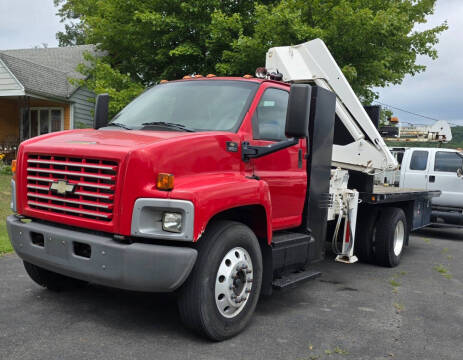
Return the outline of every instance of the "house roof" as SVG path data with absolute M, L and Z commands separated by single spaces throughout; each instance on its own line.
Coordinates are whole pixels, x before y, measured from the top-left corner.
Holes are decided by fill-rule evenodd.
M 70 78 L 75 78 L 82 79 L 83 75 L 76 71 L 76 67 L 80 64 L 85 62 L 84 53 L 89 52 L 94 55 L 98 55 L 95 45 L 80 45 L 78 46 L 51 48 L 18 49 L 16 50 L 0 50 L 0 58 L 16 78 L 23 86 L 26 92 L 46 96 L 50 96 L 62 98 L 67 98 L 75 91 L 77 87 L 68 82 Z

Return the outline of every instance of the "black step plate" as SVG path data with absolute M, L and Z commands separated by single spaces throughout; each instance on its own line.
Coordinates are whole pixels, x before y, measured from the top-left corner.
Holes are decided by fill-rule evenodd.
M 321 272 L 310 270 L 292 273 L 291 273 L 280 278 L 276 279 L 272 282 L 273 287 L 277 289 L 285 289 L 290 288 L 297 285 L 302 282 L 305 281 L 317 278 L 321 276 Z

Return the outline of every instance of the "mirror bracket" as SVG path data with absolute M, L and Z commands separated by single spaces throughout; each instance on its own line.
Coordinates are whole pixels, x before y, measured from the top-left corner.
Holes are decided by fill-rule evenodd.
M 258 158 L 281 150 L 298 144 L 299 140 L 295 138 L 285 140 L 266 146 L 254 146 L 247 142 L 242 142 L 242 160 L 246 162 L 247 161 L 252 158 Z

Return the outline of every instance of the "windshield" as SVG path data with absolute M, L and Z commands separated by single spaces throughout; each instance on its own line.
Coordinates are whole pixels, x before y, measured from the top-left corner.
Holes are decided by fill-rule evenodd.
M 258 87 L 258 83 L 244 81 L 222 80 L 196 80 L 167 83 L 153 87 L 142 94 L 116 115 L 111 122 L 116 126 L 134 129 L 181 131 L 237 131 Z

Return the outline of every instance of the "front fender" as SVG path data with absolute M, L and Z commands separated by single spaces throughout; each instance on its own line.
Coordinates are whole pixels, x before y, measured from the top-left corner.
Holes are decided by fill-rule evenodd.
M 207 225 L 213 216 L 221 212 L 241 206 L 260 205 L 265 209 L 267 224 L 267 239 L 270 244 L 272 238 L 271 203 L 269 188 L 267 183 L 259 180 L 248 178 L 236 173 L 223 173 L 219 174 L 202 174 L 182 179 L 176 179 L 175 187 L 171 194 L 170 198 L 189 200 L 193 202 L 195 206 L 194 233 L 194 241 L 198 240 L 205 230 Z

